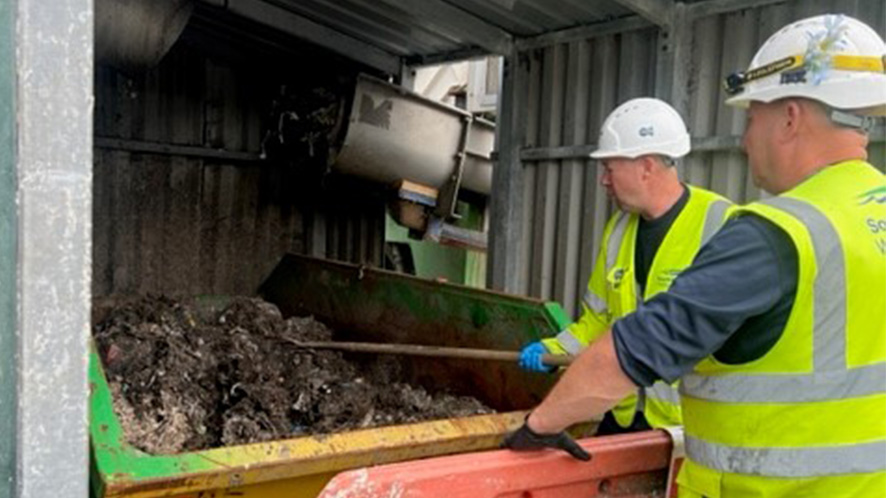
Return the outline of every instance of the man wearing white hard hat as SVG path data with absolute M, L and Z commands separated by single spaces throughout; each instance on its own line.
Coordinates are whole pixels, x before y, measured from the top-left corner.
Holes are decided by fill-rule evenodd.
M 609 328 L 615 320 L 633 312 L 639 302 L 667 289 L 675 276 L 691 263 L 698 250 L 721 226 L 730 203 L 718 194 L 680 183 L 674 162 L 690 152 L 690 138 L 682 118 L 670 105 L 658 99 L 638 98 L 622 104 L 607 117 L 601 128 L 598 149 L 590 157 L 599 160 L 602 171 L 600 182 L 620 209 L 609 221 L 604 231 L 602 244 L 582 302 L 581 318 L 555 336 L 527 345 L 521 353 L 520 366 L 528 370 L 551 372 L 555 368 L 542 364 L 541 355 L 548 353 L 576 355 Z M 604 416 L 597 433 L 601 435 L 636 431 L 682 424 L 678 394 L 674 387 L 664 382 L 657 382 L 648 388 L 641 388 L 624 399 Z
M 505 445 L 517 449 L 556 447 L 584 456 L 561 430 L 609 408 L 625 394 L 660 379 L 680 380 L 687 459 L 679 475 L 680 497 L 881 497 L 886 489 L 886 230 L 886 176 L 866 162 L 868 120 L 873 115 L 886 115 L 886 44 L 876 32 L 860 21 L 844 16 L 819 16 L 792 23 L 774 34 L 758 51 L 747 71 L 727 77 L 728 104 L 749 109 L 743 144 L 754 181 L 774 197 L 739 208 L 670 287 L 620 321 L 578 357 L 522 428 L 508 437 Z

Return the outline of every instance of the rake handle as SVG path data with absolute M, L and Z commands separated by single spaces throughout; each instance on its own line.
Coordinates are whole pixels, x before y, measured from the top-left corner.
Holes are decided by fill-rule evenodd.
M 393 344 L 353 342 L 329 342 L 309 341 L 305 342 L 288 340 L 297 346 L 308 349 L 319 349 L 336 350 L 352 352 L 390 354 L 446 358 L 474 359 L 495 361 L 518 362 L 520 352 L 469 348 L 461 348 L 423 345 Z M 567 366 L 573 361 L 573 357 L 569 355 L 562 355 L 542 354 L 542 363 L 553 366 Z

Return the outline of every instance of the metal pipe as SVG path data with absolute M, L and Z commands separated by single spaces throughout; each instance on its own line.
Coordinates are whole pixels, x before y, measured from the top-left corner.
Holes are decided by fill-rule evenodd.
M 528 163 L 552 160 L 579 159 L 590 159 L 589 154 L 597 148 L 596 144 L 577 145 L 552 147 L 541 147 L 525 148 L 520 151 L 520 157 L 521 161 Z M 692 152 L 708 152 L 737 151 L 741 149 L 742 136 L 712 136 L 708 137 L 692 137 Z M 878 144 L 886 142 L 886 136 L 882 127 L 876 127 L 869 135 L 869 144 Z
M 354 92 L 352 108 L 344 140 L 333 167 L 340 172 L 371 179 L 383 183 L 392 183 L 404 179 L 439 189 L 449 180 L 457 166 L 465 132 L 465 120 L 470 120 L 471 125 L 464 146 L 464 161 L 461 183 L 462 188 L 484 194 L 490 193 L 492 177 L 492 164 L 491 155 L 495 138 L 494 125 L 478 118 L 474 118 L 466 111 L 435 101 L 369 76 L 361 75 L 358 79 Z
M 125 69 L 136 69 L 154 66 L 162 59 L 182 33 L 193 11 L 192 0 L 94 0 L 95 16 L 94 24 L 95 42 L 95 57 L 97 61 Z
M 94 140 L 94 147 L 103 149 L 124 151 L 136 153 L 215 159 L 242 162 L 258 162 L 263 160 L 259 152 L 251 152 L 231 151 L 223 149 L 217 149 L 201 146 L 195 146 L 114 138 L 96 136 Z

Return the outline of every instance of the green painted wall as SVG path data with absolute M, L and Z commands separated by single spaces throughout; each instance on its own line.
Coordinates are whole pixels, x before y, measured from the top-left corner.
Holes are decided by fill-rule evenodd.
M 15 199 L 17 183 L 15 141 L 16 110 L 15 105 L 15 30 L 14 11 L 15 1 L 1 1 L 0 6 L 0 498 L 11 498 L 14 494 L 14 484 L 16 453 L 16 385 L 15 352 L 17 348 L 16 337 L 16 277 L 17 215 Z
M 430 241 L 422 241 L 409 238 L 408 229 L 396 223 L 390 215 L 386 215 L 385 242 L 406 242 L 411 248 L 417 276 L 430 279 L 444 278 L 447 282 L 471 286 L 477 288 L 485 288 L 486 278 L 486 254 L 479 252 L 443 245 Z M 483 210 L 465 202 L 459 202 L 457 210 L 463 217 L 455 224 L 462 228 L 481 230 L 483 225 Z
M 487 256 L 485 252 L 473 251 L 466 251 L 465 266 L 465 285 L 477 288 L 486 288 L 486 268 Z M 458 223 L 459 226 L 474 230 L 482 231 L 484 226 L 484 208 L 466 203 L 459 203 L 459 211 L 463 217 Z
M 390 216 L 386 214 L 385 240 L 389 242 L 407 242 L 411 248 L 417 276 L 424 278 L 433 279 L 445 278 L 448 283 L 465 284 L 465 267 L 466 251 L 458 248 L 444 246 L 431 241 L 423 241 L 408 238 L 408 229 L 397 224 Z

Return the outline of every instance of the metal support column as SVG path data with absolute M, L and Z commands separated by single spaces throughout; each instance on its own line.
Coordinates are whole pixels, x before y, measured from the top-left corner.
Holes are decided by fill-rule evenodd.
M 693 18 L 688 15 L 686 5 L 681 2 L 673 5 L 669 13 L 667 24 L 659 30 L 659 34 L 655 81 L 655 96 L 670 103 L 685 121 L 689 122 L 689 89 L 690 65 L 693 31 Z M 683 176 L 682 165 L 679 176 Z
M 88 342 L 90 323 L 91 273 L 93 65 L 93 0 L 13 0 L 0 6 L 0 32 L 9 41 L 10 15 L 16 19 L 13 44 L 2 43 L 2 62 L 0 104 L 4 107 L 2 132 L 3 148 L 0 154 L 2 234 L 0 244 L 0 316 L 1 362 L 6 370 L 10 348 L 15 352 L 14 375 L 0 375 L 0 399 L 5 422 L 10 400 L 15 399 L 15 432 L 0 431 L 4 456 L 8 457 L 8 445 L 15 441 L 15 468 L 11 487 L 12 497 L 86 497 L 88 492 Z M 16 203 L 11 211 L 8 205 L 12 192 Z M 0 496 L 10 492 L 8 487 L 0 487 Z M 6 78 L 13 82 L 13 92 L 9 91 Z M 14 319 L 7 318 L 12 307 Z
M 672 105 L 685 120 L 689 120 L 689 83 L 691 71 L 691 63 L 694 26 L 694 18 L 689 15 L 687 8 L 684 3 L 676 3 L 674 9 L 672 18 L 672 25 L 670 38 L 673 55 L 671 62 L 673 68 L 671 78 L 670 101 Z
M 513 50 L 503 61 L 503 78 L 498 107 L 498 118 L 496 144 L 498 153 L 492 179 L 488 254 L 490 258 L 487 271 L 487 286 L 492 289 L 518 294 L 521 287 L 519 267 L 523 264 L 522 232 L 523 228 L 522 206 L 524 202 L 523 165 L 520 156 L 520 150 L 524 141 L 529 62 L 523 53 Z
M 15 490 L 17 405 L 16 387 L 17 383 L 16 362 L 16 283 L 17 211 L 15 199 L 16 186 L 15 149 L 15 26 L 13 2 L 0 2 L 0 498 L 12 498 Z

